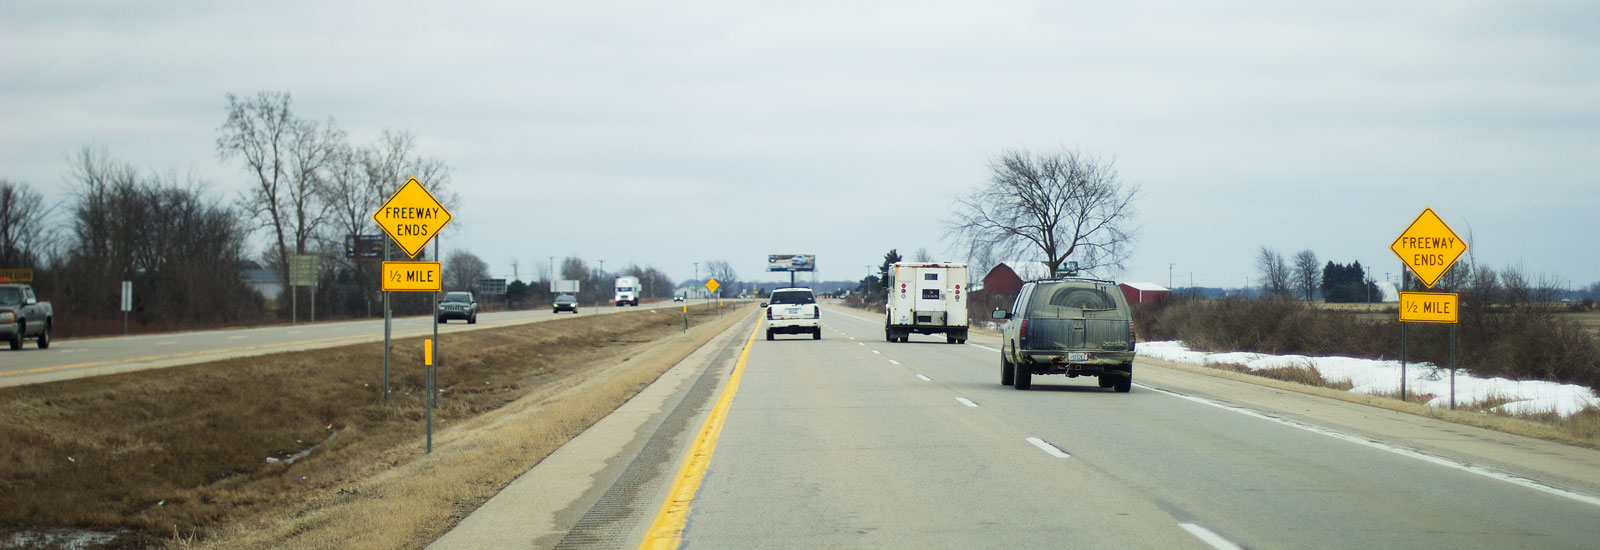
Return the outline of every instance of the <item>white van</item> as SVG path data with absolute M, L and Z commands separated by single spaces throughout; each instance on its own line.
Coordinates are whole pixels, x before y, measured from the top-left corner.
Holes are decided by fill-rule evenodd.
M 910 334 L 944 334 L 948 343 L 964 343 L 968 336 L 968 321 L 967 306 L 969 290 L 966 264 L 933 262 L 902 262 L 893 264 L 889 272 L 885 327 L 886 340 L 890 342 L 907 342 Z

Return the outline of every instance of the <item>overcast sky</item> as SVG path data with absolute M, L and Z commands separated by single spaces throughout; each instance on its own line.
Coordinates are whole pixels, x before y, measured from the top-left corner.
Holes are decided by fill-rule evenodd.
M 728 260 L 743 280 L 787 280 L 763 271 L 768 253 L 815 253 L 822 279 L 858 279 L 891 248 L 960 260 L 945 232 L 954 198 L 986 180 L 988 159 L 1008 149 L 1076 150 L 1114 159 L 1123 181 L 1141 186 L 1136 251 L 1119 279 L 1167 284 L 1170 263 L 1176 285 L 1237 287 L 1253 276 L 1257 249 L 1314 250 L 1322 261 L 1362 261 L 1380 281 L 1401 267 L 1387 247 L 1423 208 L 1431 205 L 1492 267 L 1515 265 L 1577 287 L 1600 279 L 1600 4 L 1591 0 L 1294 3 L 1273 0 L 1155 3 L 806 1 L 770 6 L 763 2 L 9 2 L 0 3 L 0 176 L 31 184 L 53 202 L 69 198 L 66 156 L 89 144 L 147 169 L 193 173 L 230 200 L 250 182 L 240 163 L 217 160 L 215 133 L 225 119 L 226 95 L 288 89 L 300 117 L 337 120 L 356 144 L 371 144 L 385 127 L 413 132 L 421 154 L 449 163 L 460 202 L 442 245 L 471 250 L 508 278 L 516 258 L 526 280 L 551 256 L 656 266 L 679 280 L 693 276 L 693 261 Z

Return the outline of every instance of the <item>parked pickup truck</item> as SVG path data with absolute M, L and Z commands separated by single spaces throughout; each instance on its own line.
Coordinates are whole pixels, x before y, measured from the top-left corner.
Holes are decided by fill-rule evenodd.
M 0 339 L 8 340 L 11 350 L 22 350 L 24 338 L 34 338 L 39 349 L 49 348 L 53 317 L 53 311 L 49 302 L 40 302 L 29 284 L 0 284 Z

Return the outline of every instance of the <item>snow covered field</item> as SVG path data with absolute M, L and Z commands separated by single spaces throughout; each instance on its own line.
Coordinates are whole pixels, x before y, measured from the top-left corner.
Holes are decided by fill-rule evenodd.
M 1253 371 L 1289 367 L 1314 367 L 1328 382 L 1349 382 L 1353 387 L 1351 391 L 1370 394 L 1398 393 L 1400 384 L 1400 363 L 1396 360 L 1377 360 L 1340 357 L 1310 357 L 1298 355 L 1279 356 L 1245 352 L 1213 353 L 1189 350 L 1178 341 L 1142 342 L 1137 345 L 1138 355 L 1160 360 L 1202 366 L 1217 364 L 1243 365 Z M 1492 399 L 1508 401 L 1492 410 L 1515 414 L 1554 412 L 1567 417 L 1587 407 L 1600 407 L 1600 396 L 1585 386 L 1539 381 L 1518 381 L 1501 378 L 1477 378 L 1459 369 L 1456 375 L 1456 401 L 1459 409 Z M 1449 369 L 1437 367 L 1429 363 L 1407 363 L 1407 391 L 1434 395 L 1428 406 L 1448 407 L 1450 394 Z

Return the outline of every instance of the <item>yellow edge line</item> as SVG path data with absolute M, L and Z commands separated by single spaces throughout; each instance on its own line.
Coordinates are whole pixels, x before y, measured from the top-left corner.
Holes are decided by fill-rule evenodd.
M 737 392 L 750 351 L 762 327 L 761 323 L 757 322 L 716 405 L 710 413 L 702 429 L 686 455 L 667 498 L 641 545 L 640 549 L 675 549 L 680 546 L 692 502 L 701 484 L 717 440 L 734 397 Z

